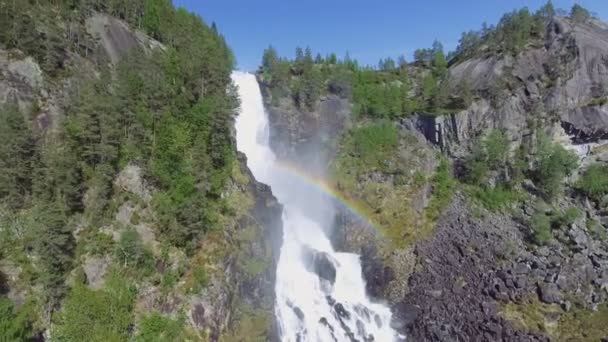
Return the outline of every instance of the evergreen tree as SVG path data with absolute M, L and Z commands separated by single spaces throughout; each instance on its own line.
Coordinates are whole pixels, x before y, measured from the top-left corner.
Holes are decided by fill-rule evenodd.
M 65 276 L 72 266 L 75 243 L 72 231 L 67 224 L 67 220 L 64 209 L 56 202 L 41 204 L 36 217 L 39 228 L 39 238 L 37 246 L 37 252 L 44 270 L 41 277 L 51 306 L 55 306 L 57 302 L 65 293 Z
M 16 107 L 9 107 L 5 108 L 0 108 L 0 141 L 3 141 L 0 145 L 0 200 L 5 201 L 11 208 L 19 208 L 23 206 L 31 192 L 32 159 L 34 155 L 35 146 L 33 140 L 30 129 L 23 116 Z

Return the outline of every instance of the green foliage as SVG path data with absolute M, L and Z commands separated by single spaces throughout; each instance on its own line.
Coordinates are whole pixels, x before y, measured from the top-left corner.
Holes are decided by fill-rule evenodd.
M 188 291 L 191 293 L 199 293 L 208 285 L 209 281 L 209 277 L 206 269 L 204 265 L 194 265 L 192 271 L 192 280 L 188 284 Z
M 563 179 L 571 173 L 578 165 L 578 158 L 574 152 L 566 150 L 562 145 L 551 143 L 549 139 L 543 134 L 539 134 L 536 158 L 534 165 L 533 176 L 540 188 L 550 199 L 563 190 Z
M 519 199 L 520 197 L 516 191 L 504 185 L 497 185 L 499 186 L 491 187 L 486 186 L 476 187 L 473 190 L 473 197 L 479 201 L 486 208 L 494 211 L 498 211 L 507 208 L 511 204 Z
M 32 332 L 29 308 L 27 305 L 21 309 L 16 311 L 13 306 L 12 302 L 8 299 L 0 297 L 0 341 L 13 342 L 25 341 L 32 337 Z
M 118 262 L 124 267 L 129 267 L 145 274 L 148 274 L 152 272 L 154 265 L 154 260 L 151 251 L 144 246 L 138 233 L 133 229 L 126 229 L 122 233 L 118 242 L 116 245 L 114 254 Z
M 133 321 L 132 309 L 136 293 L 134 287 L 130 286 L 125 279 L 116 274 L 112 274 L 104 290 L 95 291 L 77 283 L 68 296 L 61 311 L 58 315 L 53 330 L 53 336 L 55 341 L 90 341 L 94 342 L 117 341 L 124 341 L 128 339 Z
M 382 121 L 356 128 L 352 132 L 353 141 L 355 149 L 354 150 L 364 163 L 371 163 L 376 164 L 381 163 L 385 154 L 390 153 L 397 147 L 398 139 L 398 133 L 397 129 L 393 123 L 386 121 Z
M 591 198 L 597 201 L 601 200 L 608 192 L 608 166 L 596 163 L 589 166 L 583 173 L 576 185 L 577 188 Z
M 576 22 L 580 22 L 579 23 L 587 21 L 591 16 L 588 10 L 578 4 L 574 4 L 571 9 L 570 14 L 571 18 Z
M 426 210 L 427 216 L 431 221 L 436 221 L 444 208 L 449 204 L 456 188 L 457 183 L 456 182 L 452 175 L 451 165 L 443 158 L 442 158 L 431 180 L 432 188 L 432 197 Z
M 479 142 L 475 144 L 472 152 L 465 162 L 465 167 L 467 172 L 465 178 L 468 183 L 478 185 L 486 183 L 488 172 L 491 171 L 506 172 L 508 167 L 510 143 L 505 132 L 500 130 L 492 130 Z
M 538 245 L 543 245 L 547 244 L 552 237 L 551 228 L 551 218 L 547 215 L 543 213 L 536 213 L 532 218 L 530 222 L 530 228 L 532 229 L 533 237 L 533 241 Z
M 43 204 L 37 208 L 36 219 L 39 228 L 36 248 L 43 270 L 41 278 L 46 292 L 52 305 L 56 305 L 58 300 L 65 294 L 65 276 L 72 266 L 75 247 L 75 243 L 71 228 L 67 223 L 67 219 L 64 209 L 57 203 Z
M 381 61 L 380 71 L 367 68 L 360 68 L 357 62 L 351 59 L 348 55 L 342 60 L 338 60 L 334 53 L 326 58 L 312 58 L 312 53 L 310 49 L 296 49 L 296 58 L 292 60 L 278 57 L 277 52 L 272 46 L 264 51 L 261 68 L 264 83 L 270 88 L 273 104 L 278 104 L 278 98 L 290 95 L 294 102 L 299 108 L 313 110 L 320 96 L 325 93 L 330 93 L 346 98 L 352 97 L 355 105 L 357 114 L 378 118 L 395 118 L 409 114 L 417 108 L 417 103 L 410 93 L 411 85 L 407 73 L 396 67 L 395 61 L 390 58 Z
M 546 24 L 555 14 L 555 10 L 550 1 L 538 10 L 535 14 L 531 14 L 527 8 L 513 11 L 504 15 L 496 26 L 489 26 L 484 23 L 481 29 L 477 31 L 470 31 L 462 33 L 458 46 L 454 54 L 453 59 L 457 61 L 472 57 L 476 57 L 493 53 L 507 53 L 512 55 L 516 55 L 524 49 L 529 43 L 540 43 L 544 37 Z
M 189 337 L 184 327 L 186 319 L 182 314 L 176 319 L 165 317 L 158 313 L 154 312 L 143 317 L 139 323 L 139 331 L 135 339 L 136 342 L 166 342 L 181 341 L 185 340 Z
M 584 215 L 582 211 L 576 207 L 570 207 L 558 215 L 552 217 L 552 225 L 562 228 L 566 228 L 573 224 L 577 220 Z
M 15 107 L 9 107 L 5 108 L 0 108 L 0 139 L 3 143 L 0 146 L 0 201 L 6 202 L 12 208 L 19 208 L 23 206 L 31 193 L 32 160 L 35 152 L 34 148 L 34 144 L 31 131 L 22 114 Z

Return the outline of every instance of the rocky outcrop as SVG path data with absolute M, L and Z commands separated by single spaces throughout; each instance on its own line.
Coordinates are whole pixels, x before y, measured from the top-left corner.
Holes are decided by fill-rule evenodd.
M 239 154 L 239 168 L 244 178 L 230 186 L 231 190 L 251 196 L 253 203 L 248 212 L 224 230 L 220 236 L 209 236 L 207 241 L 203 242 L 199 254 L 206 266 L 211 272 L 209 282 L 201 292 L 194 295 L 187 304 L 190 322 L 196 329 L 205 333 L 211 341 L 218 341 L 222 335 L 244 336 L 248 334 L 265 335 L 268 340 L 275 340 L 277 331 L 273 313 L 276 266 L 282 240 L 282 208 L 267 185 L 257 182 L 246 166 L 245 155 Z M 243 331 L 250 328 L 253 320 L 256 331 Z M 213 258 L 219 253 L 225 256 L 219 258 Z
M 516 56 L 494 55 L 468 59 L 450 67 L 449 72 L 449 82 L 457 89 L 461 83 L 467 83 L 480 97 L 467 109 L 442 118 L 430 118 L 424 114 L 414 119 L 425 122 L 429 120 L 437 125 L 435 136 L 440 137 L 441 141 L 432 141 L 441 145 L 451 153 L 459 154 L 476 137 L 489 129 L 495 128 L 506 129 L 514 142 L 521 142 L 530 132 L 532 122 L 542 120 L 548 133 L 559 134 L 562 122 L 568 125 L 578 133 L 573 139 L 592 140 L 605 139 L 608 135 L 608 107 L 606 103 L 608 92 L 608 58 L 608 30 L 593 22 L 574 24 L 570 19 L 556 18 L 547 28 L 546 42 L 539 46 L 532 46 Z
M 331 94 L 322 97 L 318 102 L 313 110 L 298 109 L 290 98 L 273 98 L 270 90 L 263 80 L 259 78 L 266 109 L 269 117 L 270 129 L 270 145 L 277 157 L 284 160 L 288 160 L 299 165 L 305 165 L 309 167 L 313 165 L 323 164 L 331 155 L 332 151 L 326 149 L 332 139 L 339 135 L 349 124 L 352 110 L 352 103 L 347 99 Z
M 149 50 L 157 48 L 165 49 L 162 44 L 139 31 L 133 30 L 124 22 L 108 15 L 100 13 L 97 13 L 86 19 L 86 27 L 89 34 L 98 40 L 109 59 L 114 65 L 126 54 L 134 48 L 139 47 Z

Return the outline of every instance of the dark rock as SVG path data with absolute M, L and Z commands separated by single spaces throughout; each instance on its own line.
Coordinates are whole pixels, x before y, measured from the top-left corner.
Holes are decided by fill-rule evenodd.
M 317 251 L 310 248 L 306 248 L 303 253 L 303 257 L 305 261 L 305 265 L 307 270 L 314 273 L 318 275 L 320 279 L 328 280 L 332 285 L 335 283 L 336 275 L 336 269 L 334 265 L 335 262 L 328 253 L 322 252 Z
M 338 316 L 345 319 L 350 319 L 350 314 L 341 303 L 337 303 L 333 307 Z
M 304 313 L 299 307 L 295 306 L 291 308 L 292 309 L 299 320 L 303 321 L 305 316 Z

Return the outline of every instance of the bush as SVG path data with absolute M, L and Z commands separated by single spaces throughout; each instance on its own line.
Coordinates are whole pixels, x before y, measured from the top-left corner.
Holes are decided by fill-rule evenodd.
M 0 341 L 27 341 L 31 336 L 31 322 L 29 318 L 29 312 L 27 306 L 18 311 L 14 310 L 14 306 L 10 300 L 5 298 L 0 298 Z
M 446 205 L 450 202 L 456 186 L 456 182 L 452 175 L 450 164 L 445 159 L 441 159 L 440 163 L 436 170 L 434 175 L 431 180 L 432 184 L 433 192 L 432 191 L 433 196 L 427 208 L 427 217 L 433 221 L 437 219 Z
M 392 152 L 398 143 L 398 133 L 397 129 L 393 123 L 386 121 L 380 121 L 380 122 L 357 128 L 352 132 L 353 136 L 355 151 L 364 162 L 371 162 L 378 163 L 382 161 L 384 154 Z
M 602 199 L 602 197 L 608 194 L 608 166 L 599 164 L 592 164 L 583 174 L 577 184 L 577 188 L 591 198 L 598 201 Z
M 542 190 L 550 199 L 563 190 L 563 179 L 573 171 L 578 166 L 578 157 L 574 152 L 566 150 L 563 146 L 551 143 L 546 136 L 542 135 L 539 138 L 537 157 L 533 174 L 537 183 Z
M 153 257 L 151 252 L 144 246 L 138 233 L 132 229 L 127 229 L 122 233 L 118 242 L 115 248 L 115 255 L 119 263 L 120 263 L 125 267 L 132 267 L 144 273 L 150 273 L 153 268 Z
M 163 342 L 182 341 L 187 339 L 184 329 L 185 318 L 181 316 L 176 319 L 167 318 L 155 312 L 154 313 L 144 316 L 139 324 L 139 332 L 134 340 L 137 342 Z
M 545 245 L 552 238 L 551 227 L 551 221 L 550 217 L 543 213 L 538 213 L 533 216 L 530 222 L 530 226 L 532 230 L 533 234 L 533 238 L 534 242 L 538 245 Z
M 108 282 L 106 289 L 97 291 L 92 290 L 82 285 L 76 285 L 70 293 L 66 300 L 62 310 L 57 317 L 57 321 L 52 332 L 55 341 L 128 341 L 133 319 L 132 309 L 136 293 L 134 287 L 128 285 L 126 280 L 113 273 Z
M 567 227 L 573 224 L 576 220 L 580 218 L 583 214 L 580 209 L 574 207 L 570 207 L 558 216 L 554 217 L 552 221 L 555 226 L 562 227 Z
M 477 143 L 469 158 L 465 162 L 465 167 L 467 171 L 465 179 L 468 183 L 478 185 L 483 184 L 486 180 L 487 175 L 490 170 L 497 171 L 504 171 L 507 165 L 510 145 L 506 132 L 496 129 L 491 131 L 487 136 Z
M 518 196 L 516 192 L 503 185 L 500 185 L 492 188 L 488 187 L 481 187 L 474 190 L 473 196 L 481 202 L 483 206 L 490 210 L 497 211 L 505 208 L 511 203 L 517 200 Z

